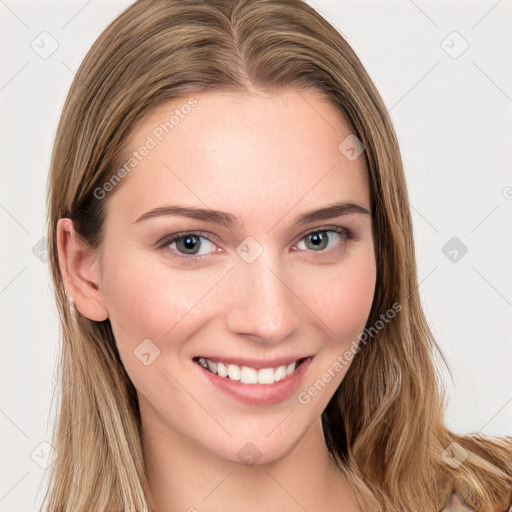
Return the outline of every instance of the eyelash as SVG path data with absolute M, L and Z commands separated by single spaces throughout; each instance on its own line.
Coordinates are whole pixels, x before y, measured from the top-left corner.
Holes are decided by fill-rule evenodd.
M 204 238 L 213 243 L 215 243 L 208 238 L 208 233 L 197 231 L 186 231 L 167 235 L 156 243 L 156 249 L 164 249 L 171 244 L 176 241 L 191 235 L 192 236 L 198 238 Z M 325 226 L 309 232 L 299 238 L 298 241 L 299 242 L 312 235 L 321 232 L 334 232 L 343 236 L 345 240 L 351 240 L 355 238 L 354 233 L 350 230 L 341 226 Z M 171 257 L 191 264 L 197 262 L 205 256 L 181 255 L 178 256 L 174 251 L 171 251 Z M 323 250 L 319 252 L 328 252 Z

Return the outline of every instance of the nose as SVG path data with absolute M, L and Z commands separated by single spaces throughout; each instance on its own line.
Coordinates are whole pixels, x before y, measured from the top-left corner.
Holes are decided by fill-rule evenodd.
M 260 343 L 275 344 L 283 341 L 290 337 L 299 327 L 301 308 L 302 303 L 293 288 L 288 282 L 287 276 L 280 271 L 281 267 L 264 251 L 256 260 L 251 263 L 239 261 L 231 273 L 230 287 L 229 292 L 231 297 L 226 303 L 227 310 L 226 317 L 227 328 L 234 333 L 252 337 Z

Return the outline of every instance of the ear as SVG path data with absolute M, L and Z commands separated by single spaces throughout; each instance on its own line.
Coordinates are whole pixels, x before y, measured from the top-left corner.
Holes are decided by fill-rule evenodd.
M 72 219 L 62 218 L 57 222 L 57 245 L 60 270 L 67 293 L 73 301 L 77 310 L 84 316 L 92 320 L 100 322 L 109 317 L 101 291 L 101 271 L 99 263 L 99 252 L 92 249 L 81 239 L 74 229 Z

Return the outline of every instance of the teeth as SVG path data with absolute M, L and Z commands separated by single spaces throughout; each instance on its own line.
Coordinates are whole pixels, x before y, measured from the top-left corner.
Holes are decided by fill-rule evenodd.
M 265 369 L 260 369 L 258 372 L 258 383 L 261 384 L 271 384 L 276 381 L 274 381 L 274 369 L 272 368 L 263 368 Z
M 287 367 L 284 365 L 277 368 L 274 373 L 274 378 L 275 382 L 276 382 L 283 379 L 287 376 L 286 369 Z
M 217 373 L 219 376 L 224 378 L 227 377 L 228 373 L 227 367 L 221 362 L 218 362 L 217 365 Z
M 295 370 L 296 364 L 295 362 L 291 363 L 286 367 L 286 375 L 288 376 L 292 374 Z
M 284 379 L 292 374 L 296 368 L 296 362 L 293 362 L 288 365 L 283 365 L 276 368 L 267 368 L 257 369 L 244 366 L 240 367 L 233 364 L 227 364 L 220 362 L 215 363 L 201 356 L 197 362 L 202 366 L 220 377 L 242 382 L 245 384 L 272 384 Z
M 258 382 L 258 372 L 256 369 L 247 367 L 243 366 L 245 367 L 242 367 L 240 377 L 240 381 L 245 384 L 254 384 Z
M 217 363 L 207 360 L 207 364 L 209 369 L 212 373 L 217 373 Z
M 239 367 L 235 365 L 229 363 L 228 368 L 228 377 L 232 380 L 234 380 L 239 381 L 240 379 L 241 371 Z

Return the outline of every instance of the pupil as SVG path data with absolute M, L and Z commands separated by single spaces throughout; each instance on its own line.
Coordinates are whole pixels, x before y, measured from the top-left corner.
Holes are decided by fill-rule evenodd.
M 313 243 L 313 247 L 317 249 L 320 247 L 322 247 L 322 243 L 326 241 L 328 239 L 327 238 L 324 232 L 319 232 L 312 235 L 311 236 L 311 242 Z
M 184 249 L 188 251 L 193 250 L 195 244 L 196 246 L 197 244 L 197 238 L 193 236 L 187 236 L 180 239 L 183 241 Z M 198 251 L 193 251 L 194 253 Z

